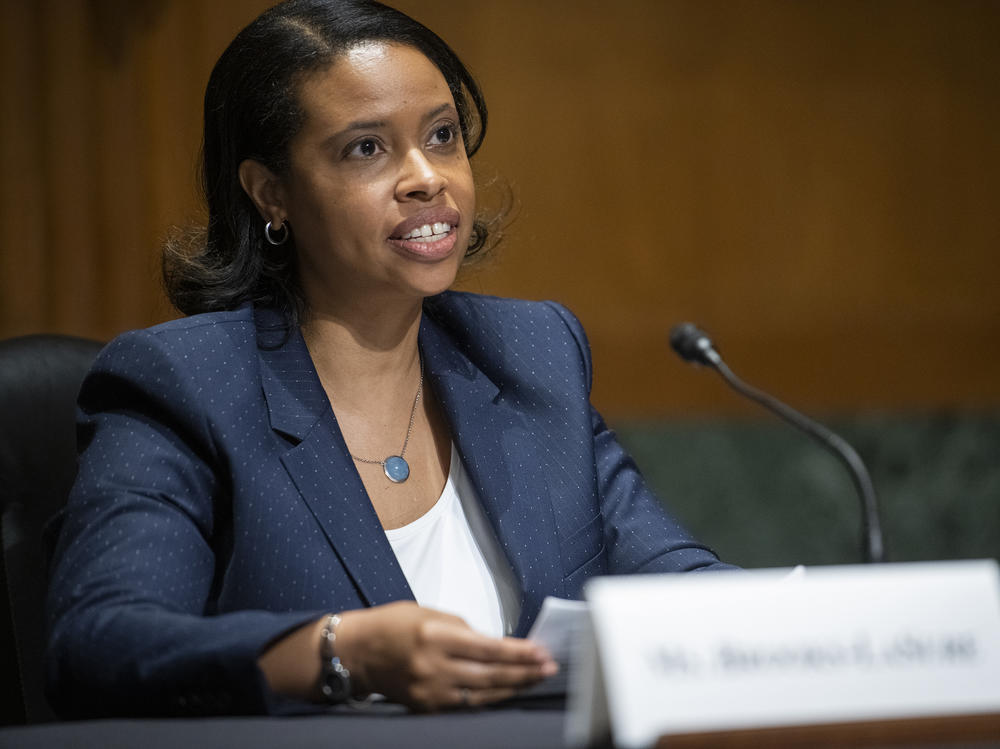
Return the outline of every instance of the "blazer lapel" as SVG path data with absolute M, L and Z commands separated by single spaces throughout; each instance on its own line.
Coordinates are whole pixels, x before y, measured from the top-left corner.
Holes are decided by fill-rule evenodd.
M 255 310 L 262 385 L 272 428 L 287 438 L 291 445 L 281 459 L 293 482 L 320 525 L 344 567 L 353 580 L 362 599 L 369 606 L 414 597 L 383 530 L 354 465 L 299 329 L 289 331 L 279 313 L 259 306 Z
M 545 595 L 563 595 L 563 575 L 557 529 L 543 466 L 537 457 L 544 453 L 536 445 L 535 438 L 527 428 L 512 393 L 505 393 L 463 354 L 454 342 L 429 315 L 425 314 L 421 325 L 420 343 L 424 356 L 425 376 L 443 407 L 461 458 L 521 587 L 521 612 L 515 634 L 523 636 L 536 616 Z

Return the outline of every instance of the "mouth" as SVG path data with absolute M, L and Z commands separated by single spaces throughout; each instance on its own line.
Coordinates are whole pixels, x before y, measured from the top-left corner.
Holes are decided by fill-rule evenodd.
M 434 261 L 449 256 L 457 243 L 459 226 L 461 217 L 458 211 L 451 207 L 442 206 L 423 210 L 403 221 L 395 227 L 388 239 L 391 245 L 408 257 L 424 261 Z

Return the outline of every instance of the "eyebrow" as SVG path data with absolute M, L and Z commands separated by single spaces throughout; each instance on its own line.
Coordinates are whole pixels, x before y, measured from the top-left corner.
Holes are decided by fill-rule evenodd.
M 445 103 L 432 110 L 425 115 L 425 119 L 429 120 L 434 118 L 444 112 L 448 110 L 455 110 L 455 107 L 453 103 Z
M 384 128 L 389 124 L 384 120 L 359 120 L 350 123 L 344 128 L 332 136 L 329 140 L 334 139 L 351 132 L 359 130 L 367 130 Z M 428 112 L 424 116 L 423 120 L 429 120 L 433 119 L 445 111 L 455 109 L 454 104 L 449 102 L 441 105 Z

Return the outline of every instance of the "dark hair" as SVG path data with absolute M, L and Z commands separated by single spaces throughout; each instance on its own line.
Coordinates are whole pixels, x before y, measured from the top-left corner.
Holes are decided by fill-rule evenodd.
M 300 318 L 305 303 L 296 277 L 294 235 L 282 246 L 273 246 L 264 239 L 264 222 L 239 182 L 238 167 L 245 158 L 257 160 L 279 175 L 287 172 L 290 143 L 302 126 L 305 114 L 298 103 L 298 86 L 307 74 L 330 66 L 340 54 L 362 42 L 379 41 L 408 45 L 420 51 L 440 70 L 454 98 L 467 154 L 472 157 L 484 139 L 488 113 L 482 93 L 462 61 L 440 37 L 403 13 L 371 0 L 287 0 L 262 14 L 235 37 L 214 66 L 205 93 L 201 177 L 208 213 L 207 231 L 166 243 L 163 256 L 164 283 L 171 302 L 185 314 L 231 309 L 251 300 L 280 308 L 292 323 Z M 487 239 L 485 223 L 476 220 L 468 256 L 478 251 Z

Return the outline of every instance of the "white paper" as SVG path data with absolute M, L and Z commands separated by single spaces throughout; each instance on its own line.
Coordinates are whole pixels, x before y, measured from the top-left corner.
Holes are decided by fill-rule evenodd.
M 540 611 L 528 634 L 528 639 L 544 646 L 559 666 L 559 672 L 537 685 L 519 694 L 520 697 L 556 696 L 566 693 L 576 639 L 584 626 L 588 625 L 587 604 L 583 601 L 563 599 L 548 596 L 544 600 Z

